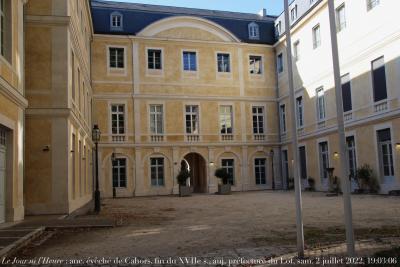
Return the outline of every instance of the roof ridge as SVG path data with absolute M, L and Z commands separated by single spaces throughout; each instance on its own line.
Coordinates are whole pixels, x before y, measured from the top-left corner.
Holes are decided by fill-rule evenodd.
M 118 9 L 124 9 L 120 5 L 132 6 L 132 9 L 138 10 L 139 9 L 145 11 L 147 10 L 152 12 L 169 13 L 184 13 L 197 15 L 201 12 L 203 16 L 209 16 L 222 17 L 226 18 L 230 15 L 232 15 L 228 17 L 233 18 L 240 19 L 239 15 L 243 16 L 247 16 L 249 20 L 257 20 L 264 21 L 278 18 L 276 16 L 268 15 L 265 17 L 252 13 L 239 12 L 231 11 L 217 10 L 197 8 L 192 8 L 173 6 L 161 5 L 147 4 L 127 2 L 120 1 L 100 0 L 91 0 L 92 4 L 98 3 L 100 5 L 108 5 L 113 8 Z M 165 9 L 176 9 L 173 11 L 169 11 Z M 154 10 L 154 8 L 158 8 L 158 10 Z M 197 11 L 199 13 L 193 13 Z M 192 11 L 192 13 L 189 12 Z

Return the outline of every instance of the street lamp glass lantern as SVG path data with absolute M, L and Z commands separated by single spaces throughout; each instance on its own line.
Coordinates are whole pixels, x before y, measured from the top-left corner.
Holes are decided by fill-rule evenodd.
M 100 140 L 101 133 L 99 128 L 97 124 L 95 125 L 94 126 L 92 132 L 92 140 L 96 143 L 98 143 Z

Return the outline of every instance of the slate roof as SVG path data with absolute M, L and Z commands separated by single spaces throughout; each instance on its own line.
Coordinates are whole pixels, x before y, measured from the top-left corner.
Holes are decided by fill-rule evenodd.
M 99 34 L 130 35 L 135 35 L 147 26 L 159 20 L 174 16 L 193 16 L 207 19 L 216 23 L 228 30 L 243 42 L 249 43 L 268 44 L 272 45 L 276 42 L 275 38 L 274 27 L 275 16 L 261 16 L 257 14 L 199 9 L 165 6 L 141 4 L 121 2 L 97 0 L 91 0 L 94 33 Z M 123 29 L 120 31 L 112 31 L 110 28 L 110 14 L 115 11 L 120 12 L 123 16 Z M 249 39 L 248 30 L 248 23 L 255 22 L 259 25 L 260 33 L 260 40 L 253 40 Z

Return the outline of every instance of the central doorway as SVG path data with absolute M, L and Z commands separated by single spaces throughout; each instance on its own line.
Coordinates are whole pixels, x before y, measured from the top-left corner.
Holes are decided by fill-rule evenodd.
M 206 162 L 202 156 L 200 154 L 196 153 L 189 153 L 184 157 L 184 161 L 189 165 L 190 175 L 190 186 L 193 193 L 207 193 L 207 183 L 206 166 Z

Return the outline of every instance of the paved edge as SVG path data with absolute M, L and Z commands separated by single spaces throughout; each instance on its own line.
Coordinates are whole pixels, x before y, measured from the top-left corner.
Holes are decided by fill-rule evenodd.
M 6 257 L 27 245 L 34 239 L 41 235 L 45 230 L 45 227 L 39 227 L 28 234 L 22 237 L 16 241 L 4 248 L 0 250 L 0 257 Z

